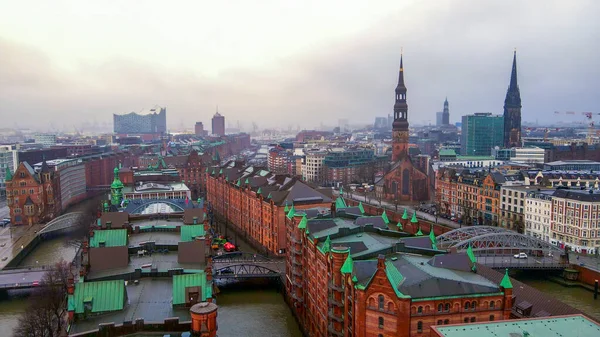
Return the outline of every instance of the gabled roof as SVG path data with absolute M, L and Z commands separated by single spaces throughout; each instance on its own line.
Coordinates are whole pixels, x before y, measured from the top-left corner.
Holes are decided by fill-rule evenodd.
M 323 194 L 310 187 L 301 181 L 297 180 L 289 189 L 288 193 L 283 201 L 283 203 L 287 202 L 288 204 L 297 203 L 327 203 L 332 201 L 330 198 Z
M 91 302 L 91 313 L 97 313 L 122 310 L 124 307 L 125 298 L 126 294 L 124 280 L 111 280 L 109 281 L 83 282 L 75 283 L 75 287 L 73 295 L 69 295 L 68 302 L 68 310 L 80 314 L 84 313 L 85 309 L 85 302 Z

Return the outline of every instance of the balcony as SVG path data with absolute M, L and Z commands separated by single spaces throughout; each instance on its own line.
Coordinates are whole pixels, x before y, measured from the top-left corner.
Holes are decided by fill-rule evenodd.
M 333 310 L 329 310 L 328 313 L 328 317 L 333 320 L 339 322 L 343 322 L 343 318 L 334 314 Z

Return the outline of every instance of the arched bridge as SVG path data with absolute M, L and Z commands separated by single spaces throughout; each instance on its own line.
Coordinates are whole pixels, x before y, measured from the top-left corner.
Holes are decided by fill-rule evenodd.
M 234 252 L 215 256 L 212 259 L 212 271 L 214 279 L 239 278 L 280 278 L 285 272 L 285 260 L 270 259 L 264 256 L 258 254 L 239 252 Z
M 47 223 L 37 234 L 46 234 L 59 231 L 68 230 L 76 227 L 80 225 L 84 217 L 84 212 L 70 212 L 72 213 L 67 213 L 56 218 Z
M 437 237 L 437 247 L 444 249 L 466 251 L 470 248 L 477 259 L 477 262 L 493 268 L 538 269 L 562 269 L 568 265 L 565 252 L 561 249 L 545 241 L 536 238 L 499 227 L 485 226 L 471 226 L 453 230 Z M 522 256 L 515 257 L 518 253 Z

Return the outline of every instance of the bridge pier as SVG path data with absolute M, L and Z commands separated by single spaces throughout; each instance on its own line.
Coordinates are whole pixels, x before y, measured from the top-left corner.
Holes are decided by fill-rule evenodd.
M 8 299 L 8 290 L 2 289 L 0 289 L 0 300 L 4 300 Z

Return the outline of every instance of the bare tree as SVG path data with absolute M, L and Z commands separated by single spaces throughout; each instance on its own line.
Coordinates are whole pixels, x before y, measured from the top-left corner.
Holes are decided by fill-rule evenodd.
M 69 279 L 72 275 L 70 265 L 66 261 L 62 260 L 57 263 L 53 269 L 45 273 L 40 283 L 39 288 L 36 288 L 31 297 L 31 301 L 28 308 L 19 320 L 19 324 L 13 332 L 16 337 L 27 336 L 53 337 L 61 335 L 65 329 L 66 324 L 64 318 L 66 307 L 67 290 Z

